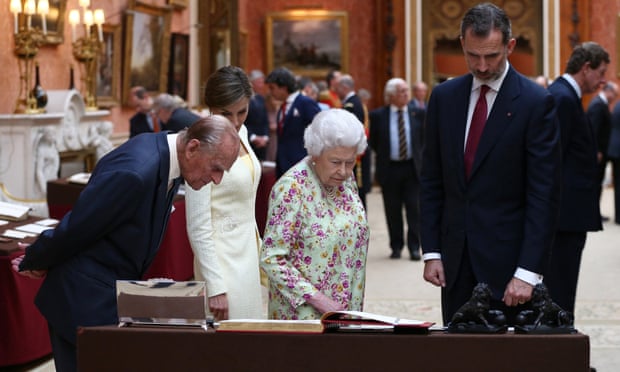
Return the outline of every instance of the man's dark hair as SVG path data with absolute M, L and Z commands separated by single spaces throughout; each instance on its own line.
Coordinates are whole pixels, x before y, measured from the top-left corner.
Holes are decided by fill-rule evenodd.
M 331 83 L 338 70 L 334 69 L 330 69 L 327 74 L 325 79 L 327 83 L 328 88 L 332 87 L 331 86 Z
M 608 53 L 598 44 L 594 42 L 584 42 L 574 48 L 566 67 L 565 72 L 572 75 L 580 71 L 585 64 L 589 62 L 592 69 L 596 69 L 604 62 L 608 64 L 610 63 L 610 58 Z
M 287 91 L 291 94 L 297 90 L 296 88 L 297 84 L 294 74 L 289 70 L 283 67 L 278 67 L 269 73 L 269 74 L 265 80 L 266 84 L 272 83 L 280 87 L 286 87 Z
M 461 36 L 464 40 L 467 30 L 471 30 L 472 34 L 478 37 L 485 37 L 489 35 L 491 31 L 496 29 L 502 32 L 502 41 L 504 45 L 507 45 L 512 36 L 511 31 L 511 24 L 510 20 L 502 9 L 495 5 L 490 3 L 481 3 L 469 9 L 465 15 L 461 23 Z
M 138 87 L 134 90 L 134 94 L 137 98 L 141 99 L 144 99 L 146 95 L 146 89 L 143 87 Z

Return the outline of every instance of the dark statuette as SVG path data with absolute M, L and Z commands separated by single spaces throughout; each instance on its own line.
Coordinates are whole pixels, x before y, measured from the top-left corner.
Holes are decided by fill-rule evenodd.
M 572 313 L 564 310 L 552 300 L 545 285 L 541 283 L 535 286 L 532 293 L 531 304 L 531 310 L 523 310 L 517 315 L 515 329 L 515 333 L 542 334 L 558 334 L 575 333 L 576 331 L 573 326 L 574 319 Z
M 448 325 L 447 331 L 450 333 L 502 333 L 507 331 L 506 319 L 502 311 L 490 309 L 491 290 L 486 283 L 480 283 L 475 286 L 470 299 L 463 305 L 459 309 L 454 315 Z

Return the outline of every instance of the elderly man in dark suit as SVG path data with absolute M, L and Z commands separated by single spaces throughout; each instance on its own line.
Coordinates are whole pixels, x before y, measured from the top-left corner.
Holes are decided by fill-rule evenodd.
M 172 201 L 183 178 L 192 189 L 198 189 L 211 182 L 218 183 L 237 158 L 240 140 L 235 127 L 223 116 L 213 116 L 203 119 L 178 134 L 159 133 L 136 136 L 101 159 L 98 163 L 72 211 L 66 215 L 55 229 L 44 231 L 33 244 L 26 248 L 25 255 L 13 260 L 13 268 L 23 275 L 35 278 L 45 278 L 34 302 L 48 322 L 55 363 L 57 371 L 76 371 L 76 333 L 79 326 L 109 325 L 118 324 L 115 284 L 117 280 L 140 280 L 157 254 L 171 211 Z
M 354 114 L 363 125 L 365 122 L 365 110 L 361 99 L 355 92 L 355 82 L 351 75 L 346 74 L 341 76 L 336 80 L 334 89 L 342 103 L 342 108 Z M 359 195 L 365 208 L 366 208 L 366 194 L 370 191 L 372 186 L 371 171 L 371 151 L 367 151 L 358 157 L 354 171 L 357 183 Z M 368 132 L 366 127 L 366 134 L 368 137 Z
M 171 95 L 163 92 L 154 99 L 152 110 L 157 116 L 161 124 L 161 130 L 176 133 L 190 126 L 198 120 L 200 119 L 200 116 L 192 112 L 185 107 L 185 102 L 180 97 Z
M 598 174 L 599 194 L 599 201 L 602 190 L 602 184 L 604 180 L 606 167 L 609 160 L 607 153 L 609 143 L 611 128 L 611 117 L 610 106 L 616 98 L 618 94 L 618 87 L 616 83 L 612 82 L 607 82 L 601 89 L 601 91 L 593 98 L 588 107 L 587 114 L 589 120 L 593 128 L 597 146 Z M 608 217 L 600 216 L 603 222 L 608 221 Z
M 403 208 L 405 208 L 407 223 L 407 245 L 411 260 L 420 260 L 419 225 L 419 172 L 421 168 L 421 155 L 423 139 L 423 112 L 414 110 L 409 103 L 410 98 L 409 87 L 406 81 L 400 78 L 392 78 L 385 84 L 384 95 L 386 105 L 370 112 L 370 129 L 369 142 L 376 155 L 376 165 L 375 170 L 376 178 L 381 187 L 385 214 L 389 232 L 391 253 L 390 258 L 398 260 L 401 256 L 401 251 L 405 243 L 404 235 Z
M 291 167 L 307 155 L 304 145 L 303 137 L 305 129 L 311 122 L 314 117 L 320 110 L 316 101 L 300 93 L 297 89 L 297 83 L 292 72 L 285 68 L 281 67 L 273 70 L 267 77 L 266 82 L 273 97 L 277 100 L 281 101 L 282 105 L 279 109 L 276 116 L 277 130 L 276 175 L 278 178 L 282 175 Z
M 602 47 L 593 42 L 586 42 L 574 48 L 565 69 L 565 73 L 554 81 L 548 89 L 555 99 L 557 107 L 557 114 L 560 125 L 562 153 L 562 186 L 559 223 L 556 228 L 549 269 L 545 276 L 545 283 L 553 300 L 566 311 L 574 312 L 577 284 L 581 258 L 588 231 L 597 231 L 602 229 L 599 201 L 599 193 L 600 185 L 598 173 L 597 152 L 595 133 L 582 106 L 581 95 L 595 92 L 605 81 L 604 77 L 610 60 L 609 55 Z
M 492 291 L 491 308 L 503 311 L 509 324 L 515 324 L 517 314 L 528 305 L 522 305 L 531 298 L 534 286 L 540 282 L 547 266 L 558 211 L 560 178 L 559 126 L 556 119 L 553 96 L 511 67 L 507 59 L 514 49 L 516 41 L 512 36 L 510 21 L 503 10 L 489 2 L 469 8 L 462 21 L 460 41 L 470 73 L 447 81 L 434 88 L 427 108 L 420 197 L 421 211 L 421 237 L 425 263 L 424 280 L 442 287 L 442 320 L 447 324 L 459 307 L 468 301 L 477 283 L 487 283 Z

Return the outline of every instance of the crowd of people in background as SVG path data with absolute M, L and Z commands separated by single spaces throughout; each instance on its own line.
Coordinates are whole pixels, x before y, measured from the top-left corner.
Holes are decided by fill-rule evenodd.
M 14 264 L 15 270 L 36 279 L 48 274 L 36 302 L 49 321 L 55 356 L 63 369 L 74 364 L 76 326 L 116 323 L 110 292 L 93 303 L 63 293 L 67 282 L 94 294 L 80 272 L 87 265 L 100 274 L 109 290 L 116 278 L 139 279 L 158 248 L 158 235 L 170 210 L 169 190 L 176 191 L 181 176 L 190 187 L 187 191 L 187 229 L 195 259 L 195 278 L 207 282 L 209 314 L 217 320 L 262 317 L 261 283 L 269 288 L 268 317 L 280 319 L 313 319 L 330 310 L 362 310 L 369 234 L 366 196 L 376 184 L 381 190 L 389 240 L 383 248 L 391 259 L 399 259 L 405 246 L 411 261 L 424 261 L 423 279 L 441 288 L 442 316 L 446 325 L 480 282 L 487 283 L 492 293 L 491 306 L 504 312 L 511 326 L 520 311 L 528 308 L 534 286 L 545 283 L 554 302 L 573 313 L 582 251 L 589 231 L 598 231 L 609 217 L 600 215 L 599 201 L 609 162 L 612 169 L 615 203 L 614 222 L 620 225 L 620 103 L 609 109 L 618 96 L 618 85 L 604 79 L 610 55 L 595 42 L 582 43 L 574 49 L 562 75 L 551 82 L 546 77 L 527 78 L 508 62 L 516 44 L 508 17 L 501 8 L 485 2 L 469 9 L 462 20 L 460 41 L 469 73 L 434 86 L 430 92 L 427 83 L 394 77 L 385 82 L 382 105 L 369 108 L 370 92 L 357 86 L 353 75 L 331 69 L 323 82 L 299 76 L 280 66 L 266 74 L 230 66 L 220 68 L 209 77 L 203 94 L 207 112 L 194 112 L 179 97 L 164 93 L 151 97 L 142 86 L 131 88 L 130 103 L 137 111 L 130 121 L 130 141 L 100 160 L 70 219 L 63 219 L 58 228 L 46 232 Z M 275 163 L 276 182 L 270 193 L 266 228 L 261 238 L 254 211 L 262 164 Z M 97 212 L 91 203 L 104 211 L 95 219 L 109 224 L 84 237 L 85 221 Z M 144 162 L 149 166 L 122 174 L 124 184 L 119 185 L 117 163 Z M 56 304 L 80 309 L 82 316 L 67 320 Z M 106 200 L 127 201 L 114 217 Z M 598 93 L 585 111 L 580 100 L 589 93 Z M 153 160 L 138 147 L 153 148 Z M 69 240 L 70 233 L 84 240 Z

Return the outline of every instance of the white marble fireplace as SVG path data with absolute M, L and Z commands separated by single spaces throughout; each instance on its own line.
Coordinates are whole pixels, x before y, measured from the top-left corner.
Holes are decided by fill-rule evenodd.
M 86 150 L 94 152 L 97 160 L 113 148 L 110 138 L 114 126 L 107 118 L 109 114 L 108 110 L 86 111 L 83 98 L 77 90 L 49 90 L 45 114 L 8 114 L 0 115 L 0 182 L 3 186 L 1 200 L 15 201 L 28 204 L 45 203 L 47 181 L 57 178 L 60 167 L 60 153 Z

